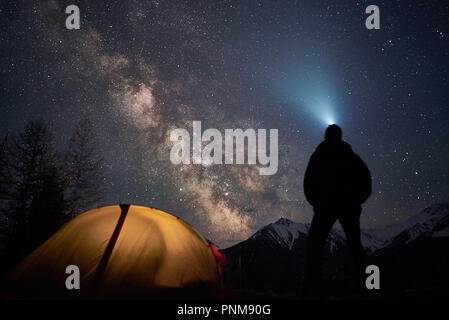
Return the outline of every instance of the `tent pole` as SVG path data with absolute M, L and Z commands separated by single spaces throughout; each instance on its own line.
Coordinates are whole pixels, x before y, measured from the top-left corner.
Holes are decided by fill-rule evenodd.
M 100 262 L 97 268 L 94 276 L 92 281 L 91 290 L 92 295 L 96 296 L 98 292 L 99 288 L 103 281 L 105 270 L 108 262 L 112 254 L 113 250 L 118 238 L 124 223 L 126 217 L 130 207 L 130 205 L 120 204 L 121 212 L 119 219 L 112 235 L 107 246 Z

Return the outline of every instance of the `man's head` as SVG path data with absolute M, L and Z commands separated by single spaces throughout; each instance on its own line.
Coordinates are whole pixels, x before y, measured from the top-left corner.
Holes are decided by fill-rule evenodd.
M 340 127 L 334 124 L 328 126 L 325 132 L 325 140 L 334 141 L 340 141 L 342 138 L 342 131 Z

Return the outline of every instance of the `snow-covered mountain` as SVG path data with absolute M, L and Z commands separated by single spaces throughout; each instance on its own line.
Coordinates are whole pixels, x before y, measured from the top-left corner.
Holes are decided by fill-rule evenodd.
M 431 207 L 427 208 L 422 211 L 417 215 L 410 218 L 403 224 L 404 228 L 397 235 L 403 236 L 405 231 L 408 237 L 406 243 L 411 241 L 424 234 L 430 237 L 444 237 L 449 236 L 449 204 L 438 204 Z
M 402 240 L 405 244 L 424 234 L 433 237 L 442 237 L 449 236 L 449 204 L 438 204 L 423 210 L 418 214 L 408 219 L 402 224 L 397 224 L 375 229 L 367 229 L 361 230 L 361 237 L 363 246 L 371 253 L 388 246 L 394 241 Z M 310 224 L 302 223 L 298 223 L 285 218 L 280 218 L 279 220 L 264 227 L 251 236 L 251 240 L 262 236 L 267 237 L 280 246 L 284 246 L 291 250 L 298 239 L 303 239 L 307 236 Z M 333 228 L 330 233 L 328 239 L 329 245 L 333 248 L 342 244 L 345 240 L 344 230 Z
M 400 224 L 374 229 L 361 230 L 362 241 L 371 262 L 382 267 L 385 282 L 404 290 L 412 285 L 425 287 L 439 285 L 449 281 L 446 272 L 449 266 L 449 204 L 437 204 L 424 210 Z M 303 274 L 306 260 L 307 238 L 310 224 L 298 223 L 285 218 L 281 218 L 275 222 L 263 227 L 246 240 L 224 250 L 227 260 L 225 268 L 230 287 L 249 289 L 259 291 L 269 290 L 280 291 L 291 290 Z M 335 228 L 330 231 L 323 254 L 323 272 L 325 276 L 333 278 L 336 286 L 345 287 L 347 279 L 345 273 L 351 266 L 350 254 L 346 244 L 344 232 Z M 412 278 L 416 279 L 412 283 L 408 280 Z
M 266 236 L 271 237 L 272 240 L 282 246 L 286 246 L 291 250 L 295 241 L 301 236 L 305 236 L 307 235 L 310 224 L 297 223 L 285 218 L 280 218 L 279 220 L 264 227 L 255 233 L 251 238 L 257 238 L 261 236 Z

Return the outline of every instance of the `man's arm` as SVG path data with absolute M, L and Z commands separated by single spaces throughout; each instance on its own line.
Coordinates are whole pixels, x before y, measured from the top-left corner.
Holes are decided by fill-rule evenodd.
M 304 185 L 304 190 L 305 196 L 308 202 L 313 206 L 315 206 L 317 199 L 317 180 L 316 182 L 317 176 L 317 157 L 315 153 L 311 156 L 305 172 L 303 187 Z
M 357 155 L 354 156 L 356 156 L 357 166 L 359 170 L 358 169 L 358 174 L 360 202 L 361 204 L 367 201 L 367 200 L 371 194 L 372 190 L 371 178 L 371 174 L 368 168 L 362 159 Z

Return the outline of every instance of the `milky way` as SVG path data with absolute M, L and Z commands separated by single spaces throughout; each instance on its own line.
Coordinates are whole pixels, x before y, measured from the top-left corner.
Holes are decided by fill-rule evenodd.
M 303 196 L 302 181 L 308 158 L 322 138 L 327 122 L 335 121 L 343 127 L 344 137 L 368 164 L 373 176 L 373 194 L 367 203 L 362 220 L 362 227 L 371 227 L 400 222 L 424 207 L 448 199 L 449 124 L 448 103 L 448 6 L 439 1 L 430 1 L 416 9 L 411 3 L 377 4 L 381 9 L 381 30 L 367 30 L 364 26 L 366 2 L 337 4 L 333 1 L 251 2 L 223 1 L 139 1 L 77 2 L 81 12 L 81 30 L 66 30 L 64 9 L 71 1 L 17 1 L 1 7 L 1 133 L 20 129 L 26 119 L 43 118 L 52 123 L 59 144 L 66 144 L 75 123 L 85 113 L 95 122 L 105 160 L 105 183 L 107 191 L 99 205 L 128 202 L 160 208 L 185 219 L 211 240 L 224 247 L 245 239 L 262 226 L 283 217 L 302 222 L 309 222 L 313 212 Z M 204 128 L 216 128 L 222 132 L 228 128 L 279 129 L 279 170 L 274 176 L 261 176 L 256 165 L 173 165 L 170 161 L 170 131 L 176 128 L 191 130 L 192 120 L 200 120 Z

